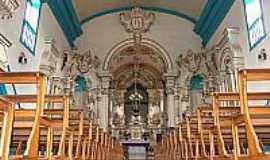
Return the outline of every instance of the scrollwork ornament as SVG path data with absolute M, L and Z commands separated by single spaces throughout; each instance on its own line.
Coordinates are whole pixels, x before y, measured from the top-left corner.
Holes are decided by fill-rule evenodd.
M 133 8 L 130 12 L 126 12 L 120 13 L 120 20 L 121 24 L 125 27 L 126 32 L 134 34 L 133 35 L 133 36 L 135 43 L 140 43 L 140 42 L 142 38 L 142 33 L 144 33 L 148 31 L 150 27 L 153 23 L 155 18 L 155 14 L 151 12 L 146 12 L 141 9 L 142 8 L 135 7 L 137 8 Z

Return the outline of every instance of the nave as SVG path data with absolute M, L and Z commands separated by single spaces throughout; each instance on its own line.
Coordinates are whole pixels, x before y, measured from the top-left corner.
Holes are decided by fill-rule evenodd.
M 270 0 L 64 0 L 0 0 L 0 127 L 1 131 L 0 142 L 0 158 L 4 160 L 12 159 L 81 160 L 213 160 L 252 160 L 269 159 L 270 145 L 270 41 Z

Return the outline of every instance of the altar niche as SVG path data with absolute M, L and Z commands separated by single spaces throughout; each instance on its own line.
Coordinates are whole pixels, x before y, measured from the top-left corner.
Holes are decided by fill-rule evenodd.
M 131 124 L 134 124 L 139 123 L 145 125 L 147 125 L 148 105 L 148 96 L 147 89 L 140 84 L 139 83 L 135 84 L 134 82 L 129 88 L 128 86 L 127 91 L 125 94 L 124 108 L 125 118 L 125 125 L 128 126 Z

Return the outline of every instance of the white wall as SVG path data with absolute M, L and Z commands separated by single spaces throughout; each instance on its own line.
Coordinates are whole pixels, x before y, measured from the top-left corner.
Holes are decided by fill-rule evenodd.
M 192 49 L 196 51 L 200 50 L 201 45 L 201 41 L 199 37 L 193 32 L 194 24 L 184 19 L 175 16 L 164 14 L 156 13 L 156 18 L 148 33 L 143 34 L 143 37 L 151 39 L 155 41 L 161 45 L 169 54 L 173 62 L 177 56 L 180 54 L 186 53 L 187 49 Z M 78 47 L 81 53 L 91 49 L 92 53 L 99 56 L 103 61 L 105 57 L 114 46 L 123 41 L 127 39 L 132 37 L 132 35 L 128 34 L 120 23 L 119 17 L 119 13 L 111 14 L 99 17 L 87 23 L 82 26 L 84 34 L 80 38 L 77 42 Z
M 237 27 L 240 29 L 239 40 L 239 44 L 241 45 L 242 49 L 242 55 L 244 56 L 245 60 L 245 68 L 269 68 L 270 66 L 270 11 L 269 9 L 270 5 L 270 1 L 268 0 L 262 0 L 262 7 L 264 16 L 265 28 L 267 37 L 258 45 L 252 50 L 250 52 L 250 49 L 248 41 L 248 37 L 247 26 L 245 16 L 244 5 L 242 0 L 235 0 L 235 2 L 231 9 L 218 29 L 208 44 L 207 47 L 211 48 L 213 46 L 218 43 L 222 34 L 223 30 L 228 27 Z M 269 91 L 270 87 L 269 82 L 257 83 L 259 82 L 252 82 L 248 87 L 249 90 L 253 90 L 253 91 L 257 90 L 264 91 Z M 268 59 L 266 61 L 262 62 L 258 61 L 257 57 L 260 52 L 262 48 L 265 48 L 268 55 Z
M 54 38 L 56 42 L 56 46 L 60 53 L 64 50 L 69 48 L 68 44 L 64 36 L 62 31 L 57 22 L 54 16 L 49 8 L 46 3 L 43 4 L 41 13 L 39 29 L 36 49 L 35 56 L 32 55 L 19 41 L 23 18 L 24 18 L 25 4 L 26 0 L 20 0 L 20 7 L 16 11 L 12 19 L 4 20 L 0 19 L 0 32 L 12 42 L 12 47 L 8 49 L 8 61 L 12 71 L 38 71 L 39 68 L 40 58 L 44 48 L 44 41 L 45 37 L 49 37 Z M 24 92 L 35 92 L 35 87 L 30 87 L 25 85 L 23 86 L 16 86 L 18 93 Z M 28 59 L 28 63 L 23 65 L 18 63 L 18 57 L 21 52 L 25 52 Z
M 60 52 L 65 49 L 68 49 L 68 44 L 58 24 L 46 3 L 43 4 L 41 13 L 39 29 L 36 49 L 35 56 L 32 55 L 19 41 L 23 18 L 24 18 L 25 2 L 24 0 L 21 0 L 19 9 L 17 10 L 12 19 L 4 20 L 0 20 L 0 32 L 5 36 L 13 43 L 12 47 L 8 51 L 8 59 L 11 66 L 12 71 L 34 71 L 38 70 L 41 55 L 43 50 L 44 42 L 45 37 L 53 37 L 56 41 L 57 46 Z M 25 52 L 28 59 L 28 64 L 22 65 L 17 63 L 17 59 L 20 52 Z
M 231 9 L 218 29 L 207 45 L 207 47 L 210 47 L 214 45 L 219 41 L 221 36 L 224 29 L 228 27 L 238 27 L 240 30 L 239 38 L 239 42 L 243 50 L 243 54 L 245 58 L 245 64 L 246 68 L 263 68 L 270 67 L 270 36 L 269 38 L 270 30 L 270 11 L 269 9 L 270 5 L 270 1 L 268 0 L 262 0 L 262 5 L 264 16 L 265 28 L 267 36 L 263 41 L 252 50 L 250 52 L 250 49 L 248 41 L 248 36 L 246 20 L 245 18 L 244 5 L 242 0 L 235 0 L 235 2 Z M 268 54 L 268 60 L 262 63 L 257 60 L 257 56 L 262 48 L 265 48 Z

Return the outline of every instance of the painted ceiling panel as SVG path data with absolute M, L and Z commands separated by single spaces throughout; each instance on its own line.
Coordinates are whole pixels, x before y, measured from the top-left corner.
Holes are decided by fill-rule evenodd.
M 73 0 L 76 11 L 79 16 L 80 20 L 82 20 L 89 16 L 94 15 L 101 12 L 112 9 L 121 8 L 129 6 L 136 6 L 151 7 L 162 8 L 179 12 L 185 14 L 189 16 L 198 18 L 200 16 L 203 9 L 207 1 L 208 0 Z

